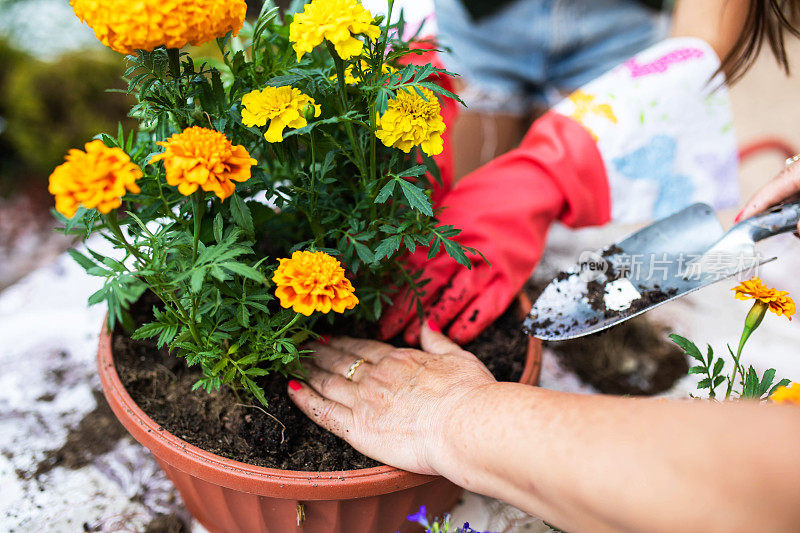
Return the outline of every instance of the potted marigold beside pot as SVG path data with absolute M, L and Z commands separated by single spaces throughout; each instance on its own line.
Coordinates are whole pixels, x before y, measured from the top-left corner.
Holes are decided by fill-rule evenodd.
M 421 504 L 442 514 L 458 500 L 460 490 L 445 479 L 412 474 L 372 462 L 301 415 L 284 394 L 287 376 L 303 376 L 304 343 L 328 332 L 368 335 L 398 290 L 419 298 L 425 280 L 404 266 L 403 255 L 423 245 L 468 267 L 474 251 L 453 240 L 459 229 L 437 224 L 431 197 L 445 125 L 439 113 L 441 98 L 457 98 L 431 80 L 447 73 L 432 66 L 408 64 L 404 57 L 416 54 L 403 39 L 403 23 L 374 18 L 357 0 L 314 0 L 292 19 L 267 6 L 253 24 L 244 21 L 244 1 L 105 3 L 72 0 L 75 11 L 107 46 L 128 55 L 125 78 L 138 103 L 130 112 L 141 124 L 136 132 L 100 134 L 53 171 L 49 185 L 66 232 L 87 237 L 100 233 L 118 252 L 111 257 L 94 250 L 69 252 L 90 274 L 105 279 L 89 303 L 107 303 L 109 315 L 101 333 L 98 363 L 103 390 L 116 415 L 137 440 L 150 449 L 178 488 L 189 510 L 211 531 L 396 531 Z M 522 353 L 516 366 L 497 378 L 534 382 L 538 376 L 540 347 L 506 326 Z M 195 60 L 179 48 L 216 39 L 222 59 Z

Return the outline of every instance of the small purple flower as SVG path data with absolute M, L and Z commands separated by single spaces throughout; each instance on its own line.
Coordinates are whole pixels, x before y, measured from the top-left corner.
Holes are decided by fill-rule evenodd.
M 421 505 L 418 512 L 414 514 L 407 516 L 407 519 L 412 522 L 416 522 L 422 526 L 428 528 L 430 527 L 427 517 L 427 510 L 425 505 Z

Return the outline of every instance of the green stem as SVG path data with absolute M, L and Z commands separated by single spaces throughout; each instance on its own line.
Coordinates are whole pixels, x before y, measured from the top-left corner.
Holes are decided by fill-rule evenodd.
M 298 319 L 302 316 L 300 313 L 296 313 L 294 317 L 282 328 L 275 334 L 275 338 L 281 338 L 284 333 L 296 323 Z
M 344 63 L 336 51 L 333 45 L 327 40 L 326 45 L 333 59 L 337 73 L 337 83 L 339 91 L 340 101 L 340 114 L 345 115 L 348 111 L 348 105 L 346 91 Z M 362 179 L 367 175 L 364 156 L 360 149 L 360 145 L 356 144 L 355 136 L 353 131 L 352 124 L 348 121 L 344 122 L 346 132 L 356 159 L 358 161 L 357 165 L 359 169 Z
M 180 79 L 181 75 L 180 57 L 180 53 L 179 49 L 175 48 L 168 48 L 167 52 L 170 72 L 173 78 L 176 80 Z
M 757 329 L 764 317 L 769 306 L 757 299 L 746 317 L 744 326 L 737 351 L 734 357 L 734 366 L 732 374 L 729 380 L 725 398 L 729 399 L 733 389 L 734 384 L 740 369 L 740 358 L 744 347 L 751 334 Z M 744 383 L 744 377 L 742 377 L 742 383 Z
M 201 190 L 197 190 L 192 196 L 193 208 L 193 221 L 194 225 L 193 234 L 193 245 L 192 262 L 195 263 L 197 259 L 201 225 L 205 207 L 205 203 L 204 194 Z
M 198 255 L 198 251 L 202 219 L 205 209 L 205 201 L 204 194 L 201 190 L 197 190 L 192 196 L 193 210 L 193 243 L 192 264 L 194 268 Z M 196 335 L 197 312 L 199 304 L 197 295 L 193 294 L 191 300 L 191 315 L 190 328 L 196 341 L 199 345 L 199 334 Z
M 146 262 L 144 256 L 142 256 L 138 249 L 134 248 L 126 239 L 120 227 L 117 217 L 117 212 L 115 208 L 109 214 L 104 216 L 108 227 L 117 239 L 121 242 L 128 253 L 144 264 Z

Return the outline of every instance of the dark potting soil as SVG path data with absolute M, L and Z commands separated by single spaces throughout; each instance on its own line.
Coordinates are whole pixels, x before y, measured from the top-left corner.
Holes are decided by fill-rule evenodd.
M 688 372 L 688 363 L 685 354 L 667 337 L 671 332 L 668 327 L 653 320 L 648 315 L 641 315 L 604 331 L 584 337 L 567 341 L 543 343 L 558 356 L 562 366 L 576 373 L 583 382 L 591 385 L 600 392 L 609 394 L 632 395 L 652 395 L 668 390 Z M 599 293 L 599 297 L 589 298 L 590 302 L 599 302 L 605 312 L 603 283 L 589 282 L 589 294 Z M 546 285 L 529 283 L 525 289 L 534 302 Z
M 267 376 L 261 380 L 269 406 L 266 410 L 249 400 L 244 405 L 228 387 L 209 394 L 203 391 L 190 391 L 200 374 L 198 369 L 186 367 L 185 362 L 156 347 L 153 341 L 134 341 L 122 333 L 116 331 L 113 336 L 114 359 L 121 381 L 133 399 L 145 413 L 169 432 L 207 451 L 235 460 L 259 466 L 298 471 L 337 471 L 373 467 L 381 464 L 362 455 L 341 439 L 317 426 L 290 401 L 286 393 L 286 379 L 279 376 Z M 499 381 L 517 381 L 522 376 L 528 339 L 520 332 L 521 321 L 513 306 L 477 339 L 465 347 L 481 358 Z M 130 309 L 134 320 L 140 324 L 151 320 L 152 301 L 144 298 Z

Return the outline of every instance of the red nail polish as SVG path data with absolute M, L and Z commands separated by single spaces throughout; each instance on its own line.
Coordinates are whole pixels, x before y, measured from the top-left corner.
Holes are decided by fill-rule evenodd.
M 427 324 L 428 328 L 432 331 L 436 332 L 437 333 L 441 333 L 441 329 L 436 322 L 432 319 L 428 319 Z
M 323 344 L 328 344 L 331 338 L 331 336 L 329 335 L 322 335 L 317 341 L 318 343 Z
M 737 223 L 740 221 L 744 210 L 741 210 L 736 216 L 734 220 L 735 223 Z
M 301 390 L 302 386 L 298 381 L 291 379 L 293 380 L 289 380 L 288 385 L 291 390 L 296 391 Z

